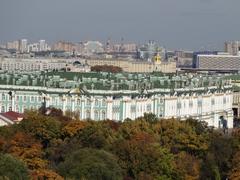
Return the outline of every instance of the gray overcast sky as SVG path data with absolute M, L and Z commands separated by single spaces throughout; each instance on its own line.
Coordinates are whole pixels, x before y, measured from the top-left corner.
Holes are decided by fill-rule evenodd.
M 187 49 L 192 50 L 208 48 L 213 49 L 218 48 L 222 48 L 225 40 L 240 40 L 240 22 L 239 18 L 240 14 L 240 0 L 0 0 L 0 43 L 22 38 L 26 38 L 31 41 L 35 41 L 39 39 L 45 39 L 50 42 L 54 42 L 58 40 L 64 40 L 76 42 L 87 40 L 96 40 L 105 41 L 109 38 L 119 42 L 122 36 L 125 41 L 131 42 L 142 43 L 151 39 L 155 40 L 164 46 L 171 49 Z

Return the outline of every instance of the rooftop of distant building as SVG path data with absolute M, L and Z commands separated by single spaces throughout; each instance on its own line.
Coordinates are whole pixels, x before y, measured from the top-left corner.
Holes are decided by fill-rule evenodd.
M 140 88 L 151 89 L 165 89 L 188 88 L 202 87 L 217 86 L 224 85 L 229 83 L 228 79 L 224 78 L 223 79 L 223 75 L 211 75 L 211 76 L 200 74 L 202 75 L 194 74 L 184 74 L 178 75 L 158 73 L 157 72 L 151 73 L 125 73 L 91 72 L 87 73 L 67 72 L 60 71 L 42 72 L 33 72 L 29 73 L 17 72 L 19 73 L 14 72 L 13 73 L 0 71 L 0 86 L 3 85 L 28 86 L 64 89 L 71 89 L 81 87 L 83 87 L 88 90 L 110 90 L 114 91 L 121 90 L 139 90 Z

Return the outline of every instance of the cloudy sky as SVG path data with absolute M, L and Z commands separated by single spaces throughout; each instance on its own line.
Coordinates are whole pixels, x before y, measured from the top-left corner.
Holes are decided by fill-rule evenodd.
M 59 40 L 63 40 L 76 42 L 88 40 L 95 40 L 106 41 L 109 37 L 114 41 L 119 41 L 123 37 L 125 42 L 131 42 L 142 43 L 150 40 L 155 40 L 164 46 L 170 49 L 183 49 L 187 50 L 208 49 L 222 49 L 224 41 L 231 40 L 240 40 L 240 0 L 0 0 L 0 43 L 22 38 L 26 38 L 31 41 L 35 41 L 39 39 L 45 39 L 51 43 Z

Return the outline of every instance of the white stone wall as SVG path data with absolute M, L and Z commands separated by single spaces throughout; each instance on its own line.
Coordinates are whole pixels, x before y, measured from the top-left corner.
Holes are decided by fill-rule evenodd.
M 64 113 L 67 109 L 72 111 L 79 110 L 81 120 L 82 119 L 90 118 L 97 120 L 109 119 L 111 120 L 122 121 L 126 119 L 126 118 L 135 119 L 144 115 L 144 113 L 154 113 L 160 118 L 176 118 L 185 119 L 191 117 L 200 120 L 206 121 L 210 126 L 219 127 L 219 117 L 222 116 L 228 120 L 228 126 L 230 129 L 233 125 L 233 115 L 232 111 L 233 95 L 231 91 L 223 92 L 206 93 L 202 92 L 201 94 L 192 93 L 190 94 L 182 93 L 182 95 L 168 95 L 161 95 L 160 93 L 148 98 L 146 97 L 133 97 L 127 94 L 119 97 L 115 97 L 111 94 L 94 96 L 88 97 L 83 95 L 79 96 L 75 95 L 71 96 L 63 95 L 59 96 L 60 90 L 58 89 L 46 89 L 46 94 L 42 95 L 38 94 L 38 90 L 42 88 L 14 86 L 5 86 L 5 90 L 0 90 L 0 107 L 4 107 L 6 112 L 12 104 L 12 109 L 17 111 L 16 107 L 19 103 L 17 97 L 36 97 L 37 99 L 41 96 L 46 98 L 46 103 L 47 107 L 51 106 L 61 108 Z M 39 106 L 39 104 L 34 104 L 30 101 L 22 101 L 22 108 L 25 107 Z M 14 87 L 15 89 L 20 88 L 16 91 L 13 90 L 14 97 L 11 103 L 8 95 L 9 89 Z M 65 88 L 61 93 L 68 92 Z M 76 106 L 81 103 L 81 106 Z M 20 112 L 23 111 L 19 109 Z M 95 118 L 97 114 L 97 119 Z M 32 88 L 32 91 L 29 90 Z

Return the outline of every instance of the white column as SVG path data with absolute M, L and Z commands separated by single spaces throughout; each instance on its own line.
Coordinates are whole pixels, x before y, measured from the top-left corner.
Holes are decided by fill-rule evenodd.
M 107 110 L 106 115 L 107 119 L 110 119 L 111 120 L 113 115 L 112 114 L 112 110 L 113 102 L 112 97 L 108 97 L 107 100 Z
M 66 108 L 66 99 L 64 95 L 62 98 L 63 109 L 62 109 L 64 114 L 65 114 Z
M 93 108 L 94 104 L 94 97 L 91 97 L 90 100 L 90 119 L 92 119 L 93 121 L 94 117 L 94 112 Z
M 84 119 L 86 115 L 85 114 L 85 110 L 84 112 L 85 108 L 85 102 L 84 104 L 85 98 L 82 96 L 80 100 L 81 104 L 81 111 L 80 109 L 81 117 L 79 118 Z
M 76 98 L 75 96 L 71 98 L 71 102 L 72 112 L 76 111 L 75 110 L 75 106 Z

